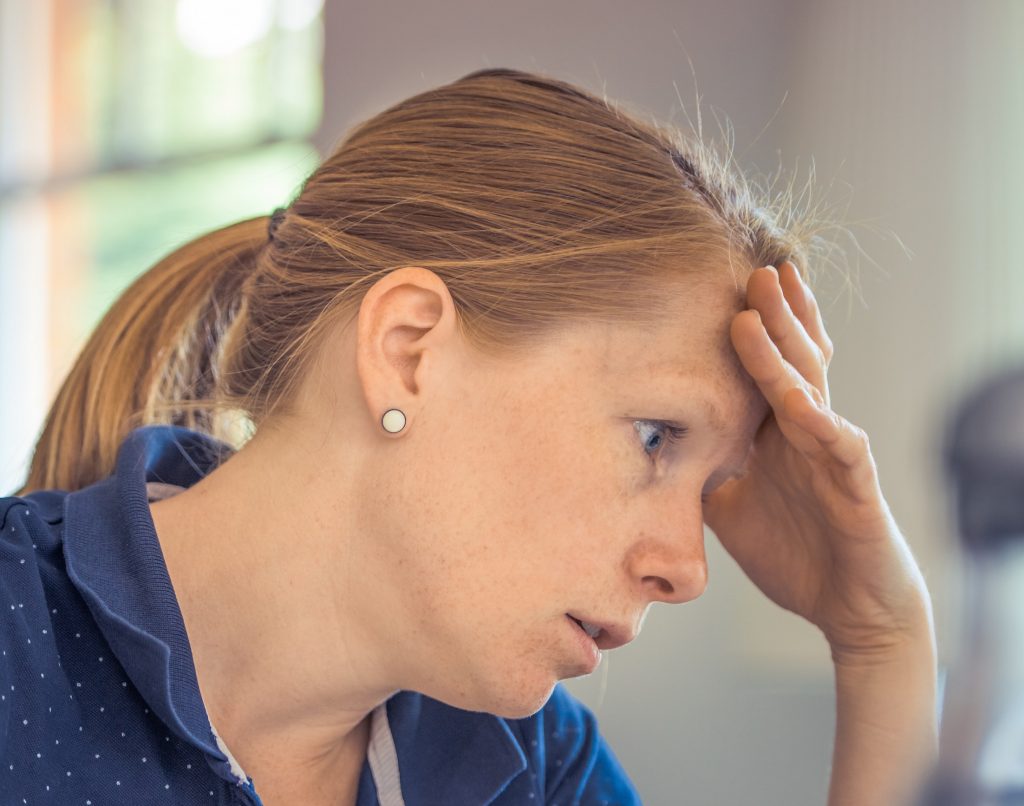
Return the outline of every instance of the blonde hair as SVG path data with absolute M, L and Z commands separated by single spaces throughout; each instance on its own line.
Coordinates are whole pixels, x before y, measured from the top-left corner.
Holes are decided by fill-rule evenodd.
M 350 130 L 337 149 L 308 177 L 269 240 L 266 216 L 245 220 L 201 236 L 166 256 L 132 283 L 110 308 L 76 359 L 49 412 L 21 495 L 36 489 L 79 489 L 112 474 L 119 444 L 134 427 L 168 422 L 202 431 L 237 448 L 270 413 L 285 412 L 325 333 L 357 313 L 362 296 L 377 277 L 409 264 L 433 270 L 449 287 L 465 337 L 484 353 L 516 354 L 544 335 L 573 321 L 635 322 L 656 319 L 672 304 L 665 280 L 721 271 L 723 266 L 752 268 L 791 259 L 804 274 L 815 227 L 779 199 L 757 198 L 752 186 L 711 148 L 675 128 L 641 119 L 612 102 L 555 78 L 509 69 L 485 69 L 398 103 Z

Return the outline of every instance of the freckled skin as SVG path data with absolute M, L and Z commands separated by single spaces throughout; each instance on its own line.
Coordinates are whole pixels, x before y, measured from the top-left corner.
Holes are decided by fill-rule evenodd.
M 449 291 L 433 272 L 413 267 L 393 271 L 370 288 L 354 321 L 330 333 L 289 414 L 270 419 L 238 454 L 188 491 L 150 505 L 193 646 L 203 696 L 217 730 L 250 775 L 282 781 L 294 766 L 334 780 L 342 766 L 356 772 L 365 755 L 365 736 L 354 730 L 373 707 L 398 689 L 416 690 L 455 706 L 510 717 L 526 717 L 542 707 L 557 680 L 583 673 L 564 616 L 569 611 L 637 628 L 651 601 L 684 603 L 702 594 L 707 576 L 700 497 L 740 466 L 769 407 L 733 353 L 727 332 L 744 299 L 730 278 L 684 286 L 675 315 L 654 327 L 575 325 L 518 360 L 486 359 L 461 336 Z M 684 441 L 648 456 L 634 419 L 674 420 L 691 429 Z M 728 426 L 725 436 L 714 433 L 693 401 L 699 395 L 715 403 Z M 405 411 L 408 425 L 398 435 L 384 432 L 379 419 L 389 407 Z

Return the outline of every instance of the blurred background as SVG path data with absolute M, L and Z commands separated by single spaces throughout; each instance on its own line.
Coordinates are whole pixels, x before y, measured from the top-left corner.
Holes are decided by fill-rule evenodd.
M 941 663 L 947 665 L 958 646 L 959 567 L 950 500 L 937 453 L 949 408 L 980 378 L 1024 359 L 1024 2 L 1017 0 L 715 0 L 569 0 L 519 3 L 267 0 L 0 0 L 0 495 L 20 486 L 47 407 L 86 336 L 118 293 L 160 256 L 203 231 L 286 204 L 307 175 L 351 125 L 405 97 L 483 67 L 504 66 L 546 71 L 678 124 L 696 118 L 698 94 L 705 132 L 716 136 L 728 120 L 738 165 L 752 174 L 794 176 L 838 212 L 847 232 L 838 234 L 838 267 L 823 267 L 817 291 L 836 350 L 830 375 L 833 407 L 868 432 L 887 499 L 928 580 L 934 599 Z M 566 684 L 597 713 L 607 738 L 649 804 L 800 806 L 825 803 L 834 727 L 832 672 L 827 645 L 814 628 L 772 605 L 749 582 L 708 532 L 710 580 L 706 595 L 682 608 L 654 607 L 639 641 L 607 656 L 595 675 Z

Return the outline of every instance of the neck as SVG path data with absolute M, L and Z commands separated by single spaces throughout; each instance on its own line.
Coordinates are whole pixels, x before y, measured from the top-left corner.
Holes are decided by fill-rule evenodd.
M 346 521 L 345 482 L 314 462 L 289 459 L 311 455 L 291 444 L 287 450 L 267 445 L 272 436 L 257 443 L 255 438 L 233 457 L 187 490 L 150 505 L 154 523 L 191 645 L 201 694 L 212 724 L 243 770 L 257 782 L 288 780 L 301 772 L 304 781 L 330 780 L 340 767 L 359 769 L 365 756 L 370 711 L 398 689 L 380 644 L 382 607 L 371 596 L 381 592 L 364 589 L 375 574 L 367 572 L 372 559 L 360 552 L 353 525 Z

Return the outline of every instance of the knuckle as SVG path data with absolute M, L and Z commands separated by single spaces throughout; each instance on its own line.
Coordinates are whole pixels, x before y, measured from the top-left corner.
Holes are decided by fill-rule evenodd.
M 866 448 L 869 446 L 869 437 L 866 431 L 861 427 L 851 423 L 849 425 L 853 438 L 860 444 Z
M 787 341 L 791 336 L 791 331 L 785 326 L 781 325 L 773 319 L 765 318 L 765 328 L 773 342 L 777 344 L 781 344 Z

